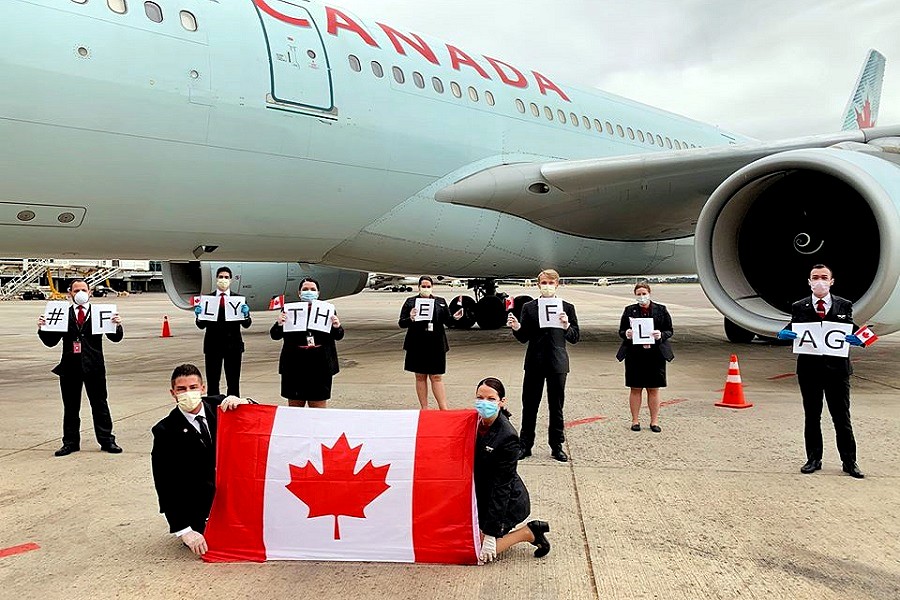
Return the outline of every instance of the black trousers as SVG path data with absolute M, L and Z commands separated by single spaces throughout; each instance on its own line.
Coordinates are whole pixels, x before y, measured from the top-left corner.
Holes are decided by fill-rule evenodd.
M 105 374 L 96 374 L 86 375 L 82 373 L 74 373 L 60 376 L 59 380 L 64 409 L 62 441 L 64 445 L 80 447 L 80 413 L 82 393 L 82 387 L 86 392 L 90 403 L 95 434 L 97 440 L 102 447 L 115 442 L 115 437 L 112 432 L 112 422 L 107 400 L 107 391 Z
M 242 352 L 238 351 L 232 351 L 222 354 L 205 354 L 207 395 L 220 395 L 220 384 L 223 362 L 224 367 L 227 391 L 226 395 L 240 396 L 240 380 Z
M 823 407 L 823 394 L 835 428 L 838 451 L 843 464 L 852 464 L 856 462 L 856 444 L 851 424 L 849 391 L 850 387 L 848 376 L 837 376 L 827 373 L 798 376 L 798 381 L 802 397 L 805 416 L 804 436 L 808 460 L 821 460 L 823 455 L 823 443 L 821 427 L 821 415 Z
M 523 410 L 520 437 L 520 442 L 523 448 L 529 449 L 534 445 L 537 414 L 542 399 L 544 382 L 546 379 L 550 422 L 548 432 L 548 441 L 551 449 L 561 448 L 565 440 L 563 410 L 567 373 L 547 373 L 526 369 L 524 373 L 522 397 Z

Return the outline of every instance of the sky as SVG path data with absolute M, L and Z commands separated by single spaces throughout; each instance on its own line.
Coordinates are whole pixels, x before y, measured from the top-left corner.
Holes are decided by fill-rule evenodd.
M 869 47 L 879 50 L 887 59 L 878 125 L 900 125 L 900 38 L 895 27 L 900 23 L 900 3 L 896 0 L 616 0 L 454 0 L 450 2 L 431 0 L 323 0 L 364 18 L 452 42 L 470 54 L 487 54 L 525 69 L 536 69 L 558 83 L 603 90 L 746 135 L 766 140 L 839 131 L 843 112 Z

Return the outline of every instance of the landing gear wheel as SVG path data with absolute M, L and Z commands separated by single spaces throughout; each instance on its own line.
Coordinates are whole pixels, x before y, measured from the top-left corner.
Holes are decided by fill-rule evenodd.
M 511 312 L 513 313 L 517 320 L 521 320 L 521 316 L 522 310 L 525 304 L 533 300 L 533 298 L 527 295 L 521 295 L 516 297 L 513 302 L 513 308 Z
M 726 318 L 724 320 L 724 328 L 727 339 L 733 343 L 747 344 L 752 342 L 756 334 L 741 327 Z
M 501 328 L 505 323 L 507 319 L 504 300 L 495 294 L 482 297 L 477 303 L 476 308 L 476 319 L 480 328 L 485 330 Z

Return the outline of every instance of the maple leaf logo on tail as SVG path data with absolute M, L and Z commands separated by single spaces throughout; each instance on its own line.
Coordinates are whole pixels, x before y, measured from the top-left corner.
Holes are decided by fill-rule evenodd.
M 321 445 L 323 472 L 319 472 L 309 460 L 302 468 L 289 464 L 291 480 L 285 487 L 309 508 L 307 519 L 330 515 L 334 517 L 334 540 L 340 540 L 338 516 L 365 518 L 365 508 L 380 495 L 391 487 L 386 483 L 386 477 L 391 464 L 375 467 L 370 459 L 356 474 L 354 472 L 362 445 L 351 448 L 345 434 L 342 434 L 331 448 Z
M 866 98 L 863 108 L 861 112 L 854 108 L 855 113 L 858 126 L 861 129 L 874 127 L 875 123 L 873 119 L 870 100 Z

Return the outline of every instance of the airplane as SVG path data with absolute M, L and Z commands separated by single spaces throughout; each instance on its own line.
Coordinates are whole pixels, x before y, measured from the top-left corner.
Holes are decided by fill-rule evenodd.
M 193 296 L 212 287 L 214 268 L 231 265 L 238 288 L 256 310 L 280 293 L 294 294 L 299 276 L 318 276 L 325 299 L 356 293 L 365 287 L 369 272 L 436 273 L 468 279 L 479 300 L 466 299 L 467 321 L 489 329 L 505 323 L 505 303 L 495 288 L 497 279 L 531 278 L 548 265 L 568 276 L 605 277 L 696 273 L 707 296 L 725 318 L 726 334 L 733 342 L 775 333 L 788 320 L 791 301 L 809 293 L 804 281 L 813 262 L 832 265 L 842 294 L 855 302 L 855 319 L 883 335 L 900 329 L 900 126 L 876 127 L 885 57 L 869 52 L 838 132 L 765 143 L 601 91 L 570 87 L 541 72 L 313 0 L 4 0 L 0 5 L 0 23 L 15 23 L 0 40 L 0 255 L 47 257 L 106 256 L 162 259 L 166 289 L 176 306 L 187 309 Z

